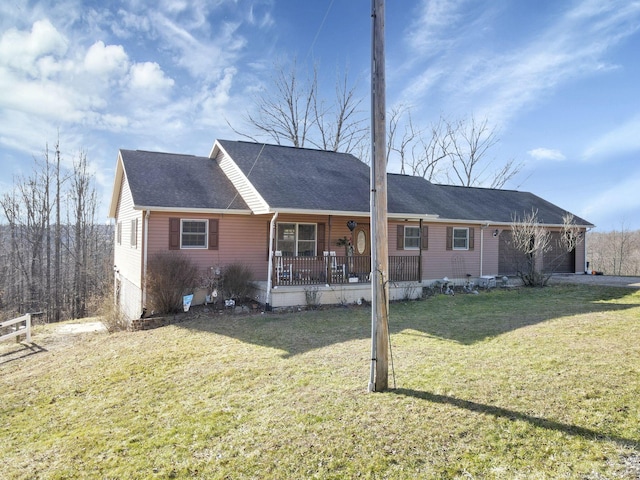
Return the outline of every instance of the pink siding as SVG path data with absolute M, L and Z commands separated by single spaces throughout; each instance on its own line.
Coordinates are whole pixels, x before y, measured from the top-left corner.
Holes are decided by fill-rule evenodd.
M 480 227 L 477 225 L 463 225 L 429 224 L 429 249 L 423 252 L 423 279 L 439 279 L 445 277 L 452 279 L 459 278 L 465 279 L 467 273 L 476 278 L 480 273 Z M 474 228 L 474 250 L 446 250 L 446 230 L 448 226 L 463 227 Z
M 203 269 L 211 267 L 223 267 L 233 263 L 241 263 L 249 267 L 253 272 L 255 280 L 266 280 L 267 264 L 267 249 L 268 227 L 271 216 L 267 215 L 193 214 L 162 212 L 151 212 L 149 220 L 149 257 L 158 252 L 168 251 L 169 242 L 169 218 L 194 219 L 219 219 L 219 245 L 217 250 L 201 249 L 183 249 L 179 251 L 191 258 Z
M 493 236 L 496 230 L 500 231 L 501 229 L 495 226 L 490 226 L 485 228 L 477 227 L 476 230 L 476 234 L 478 237 L 476 240 L 476 244 L 477 248 L 480 248 L 480 240 L 479 235 L 481 230 L 484 239 L 482 269 L 482 275 L 498 275 L 499 255 L 498 251 L 499 241 L 499 235 Z

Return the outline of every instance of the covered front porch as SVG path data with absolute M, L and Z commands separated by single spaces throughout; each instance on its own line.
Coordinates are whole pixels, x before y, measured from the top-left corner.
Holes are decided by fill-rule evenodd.
M 371 301 L 371 257 L 367 255 L 339 256 L 332 252 L 326 252 L 321 256 L 283 256 L 276 253 L 273 258 L 271 289 L 268 282 L 260 282 L 256 285 L 259 291 L 259 296 L 265 299 L 269 308 L 287 308 L 293 306 L 344 305 Z M 389 300 L 416 298 L 422 294 L 420 278 L 420 256 L 390 256 L 389 261 Z
M 333 252 L 324 251 L 322 256 L 284 256 L 279 252 L 275 252 L 272 261 L 272 270 L 271 275 L 273 288 L 284 286 L 341 285 L 348 284 L 369 283 L 371 278 L 371 255 L 356 255 L 340 256 Z M 390 282 L 415 282 L 421 280 L 421 256 L 390 256 L 388 278 Z

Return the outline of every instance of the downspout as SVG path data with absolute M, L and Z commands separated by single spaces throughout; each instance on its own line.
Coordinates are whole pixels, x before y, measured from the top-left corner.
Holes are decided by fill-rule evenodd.
M 422 235 L 423 237 L 423 220 L 424 219 L 420 218 L 419 223 L 419 231 L 420 235 L 419 246 L 419 260 L 418 271 L 420 284 L 422 285 L 423 275 L 422 276 L 423 249 L 422 251 L 423 240 Z
M 144 315 L 145 310 L 147 305 L 147 275 L 148 253 L 148 228 L 149 224 L 150 210 L 146 210 L 144 219 L 144 223 L 143 228 L 144 228 L 143 243 L 143 272 L 142 295 L 142 314 Z
M 268 262 L 267 285 L 267 289 L 265 303 L 265 310 L 270 312 L 271 308 L 270 302 L 271 298 L 272 279 L 273 267 L 273 243 L 275 231 L 275 223 L 278 217 L 278 212 L 276 211 L 270 222 L 269 237 Z
M 480 257 L 480 277 L 484 276 L 483 275 L 483 261 L 484 241 L 484 231 L 489 225 L 488 223 L 484 225 L 481 225 L 481 236 Z

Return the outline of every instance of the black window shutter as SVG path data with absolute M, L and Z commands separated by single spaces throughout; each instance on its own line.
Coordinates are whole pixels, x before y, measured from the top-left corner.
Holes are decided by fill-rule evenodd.
M 469 250 L 473 250 L 474 248 L 474 228 L 469 228 Z
M 453 227 L 447 227 L 446 234 L 446 250 L 452 250 L 453 246 Z
M 404 250 L 404 225 L 397 225 L 397 250 Z
M 219 245 L 219 219 L 209 219 L 209 227 L 208 250 L 217 250 Z
M 428 226 L 423 226 L 421 232 L 421 249 L 426 250 L 428 249 Z
M 322 255 L 322 253 L 320 253 L 326 251 L 325 229 L 325 225 L 324 223 L 321 223 L 317 224 L 317 250 L 316 255 Z
M 180 246 L 180 218 L 169 218 L 169 250 L 179 250 Z

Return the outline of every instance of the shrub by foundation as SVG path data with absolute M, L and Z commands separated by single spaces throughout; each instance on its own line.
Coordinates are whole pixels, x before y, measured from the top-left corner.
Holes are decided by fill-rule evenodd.
M 183 307 L 183 296 L 194 291 L 198 284 L 199 271 L 195 263 L 183 254 L 175 252 L 163 252 L 155 254 L 149 259 L 147 285 L 150 302 L 150 310 L 163 314 L 181 312 Z

